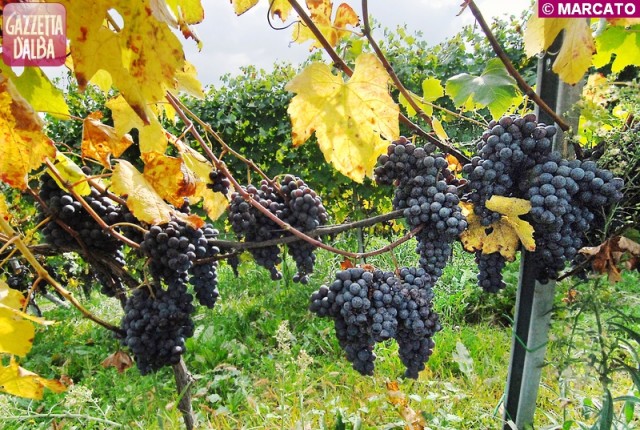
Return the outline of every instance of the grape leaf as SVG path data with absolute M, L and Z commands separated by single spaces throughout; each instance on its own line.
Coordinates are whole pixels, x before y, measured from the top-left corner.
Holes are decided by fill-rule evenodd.
M 121 137 L 125 136 L 131 129 L 137 128 L 139 132 L 139 145 L 141 153 L 152 152 L 164 153 L 167 146 L 167 138 L 164 130 L 160 123 L 154 115 L 150 119 L 150 123 L 146 125 L 143 122 L 135 113 L 123 96 L 120 95 L 107 101 L 106 106 L 112 111 L 112 115 L 116 136 Z
M 431 116 L 433 113 L 433 107 L 431 103 L 444 95 L 444 90 L 439 79 L 430 77 L 424 80 L 422 84 L 423 96 L 420 97 L 413 93 L 409 92 L 409 93 L 415 102 L 426 115 Z M 399 96 L 399 102 L 407 111 L 408 117 L 414 117 L 417 113 L 409 103 L 402 93 Z
M 203 225 L 203 220 L 196 215 L 186 215 L 176 210 L 168 205 L 154 188 L 140 172 L 126 160 L 119 160 L 112 174 L 111 190 L 127 198 L 126 204 L 129 209 L 138 220 L 154 225 L 167 223 L 174 217 L 182 220 L 197 228 Z
M 611 66 L 611 72 L 616 73 L 622 71 L 626 66 L 640 64 L 640 26 L 627 28 L 616 26 L 608 26 L 595 40 L 597 53 L 593 58 L 593 65 L 598 68 L 606 66 L 610 61 L 613 54 L 615 57 Z
M 468 228 L 461 234 L 460 238 L 464 248 L 470 252 L 481 251 L 485 254 L 498 252 L 509 261 L 513 261 L 521 241 L 525 248 L 531 251 L 535 250 L 535 242 L 533 238 L 534 228 L 527 222 L 518 217 L 527 213 L 531 208 L 530 202 L 522 199 L 494 196 L 485 203 L 488 209 L 501 213 L 502 217 L 488 227 L 481 225 L 480 218 L 473 212 L 473 204 L 466 202 L 461 202 L 463 213 L 467 218 Z
M 70 0 L 61 0 L 67 10 L 68 33 L 75 74 L 81 90 L 99 69 L 103 69 L 111 75 L 114 84 L 128 103 L 146 125 L 153 115 L 150 105 L 164 99 L 165 91 L 176 88 L 176 73 L 184 68 L 185 60 L 181 44 L 161 15 L 157 16 L 159 10 L 151 5 L 151 0 L 132 2 L 125 0 L 98 0 L 87 3 L 83 8 L 75 7 Z M 121 29 L 113 30 L 107 27 L 106 20 L 110 9 L 115 10 L 121 17 L 124 23 Z
M 88 196 L 91 192 L 91 188 L 86 180 L 86 176 L 80 167 L 62 153 L 58 152 L 56 155 L 55 166 L 56 170 L 63 180 L 64 182 L 58 180 L 57 176 L 50 171 L 51 176 L 61 189 L 67 190 L 66 183 L 71 184 L 75 184 L 72 189 L 82 196 Z
M 197 78 L 197 71 L 194 65 L 189 62 L 185 62 L 185 64 L 181 70 L 177 71 L 176 78 L 178 85 L 178 89 L 188 93 L 200 99 L 204 98 L 203 86 Z M 172 106 L 167 104 L 163 104 L 163 106 Z
M 45 387 L 56 393 L 62 392 L 66 390 L 66 386 L 59 381 L 46 379 L 19 366 L 16 361 L 12 358 L 8 366 L 0 366 L 0 391 L 20 397 L 38 400 L 42 399 Z
M 424 430 L 426 427 L 426 423 L 422 415 L 418 413 L 410 406 L 406 396 L 399 388 L 398 381 L 391 381 L 386 383 L 387 392 L 387 396 L 390 403 L 395 406 L 399 414 L 404 419 L 406 426 L 403 428 L 411 430 Z
M 562 45 L 554 62 L 552 69 L 565 83 L 574 84 L 579 81 L 592 64 L 592 56 L 595 51 L 595 46 L 588 20 L 584 19 L 562 18 L 540 18 L 534 13 L 527 23 L 524 36 L 525 52 L 528 56 L 536 55 L 545 50 L 554 42 L 560 32 L 564 30 Z
M 171 219 L 172 210 L 153 187 L 139 171 L 127 161 L 120 159 L 113 172 L 112 178 L 111 190 L 123 196 L 127 196 L 127 206 L 129 209 L 138 220 L 151 224 L 161 224 L 169 222 Z
M 25 356 L 31 349 L 35 334 L 35 330 L 33 324 L 23 318 L 24 313 L 21 310 L 25 303 L 25 296 L 20 292 L 8 287 L 4 280 L 0 280 L 0 352 L 21 356 Z
M 346 26 L 359 26 L 359 18 L 355 11 L 346 3 L 340 4 L 336 12 L 335 20 L 331 21 L 333 9 L 333 3 L 329 0 L 307 0 L 306 4 L 309 10 L 309 14 L 311 19 L 332 47 L 336 46 L 340 40 L 350 35 L 351 33 Z M 322 45 L 307 26 L 300 22 L 293 25 L 293 40 L 298 43 L 303 43 L 309 40 L 313 41 L 310 50 L 317 48 L 322 49 Z
M 133 366 L 133 360 L 130 355 L 120 349 L 114 353 L 108 356 L 101 364 L 104 368 L 113 367 L 117 369 L 118 373 L 122 373 L 129 368 Z
M 63 119 L 68 119 L 70 114 L 69 109 L 67 105 L 62 91 L 55 87 L 39 67 L 25 67 L 23 72 L 19 77 L 14 73 L 12 69 L 0 61 L 0 69 L 13 83 L 20 94 L 31 106 L 36 111 L 49 113 L 54 116 Z
M 292 10 L 292 7 L 288 0 L 268 0 L 270 4 L 270 14 L 271 18 L 278 16 L 281 20 L 283 22 L 287 20 Z M 259 0 L 230 0 L 233 6 L 236 15 L 241 15 L 256 5 Z
M 184 199 L 194 194 L 196 187 L 196 182 L 192 172 L 187 169 L 184 163 L 181 159 L 154 152 L 144 153 L 145 168 L 144 169 L 144 177 L 165 200 L 177 207 L 181 207 L 184 203 Z
M 176 20 L 175 26 L 180 30 L 185 38 L 192 38 L 198 45 L 200 50 L 202 47 L 202 43 L 200 39 L 190 27 L 191 24 L 198 24 L 204 20 L 204 10 L 200 1 L 201 0 L 166 0 L 166 4 L 171 10 Z M 156 2 L 152 2 L 153 6 Z
M 83 128 L 81 148 L 83 158 L 89 158 L 98 161 L 106 168 L 111 168 L 110 159 L 111 155 L 118 157 L 125 152 L 128 147 L 133 144 L 133 140 L 129 134 L 119 136 L 114 128 L 99 121 L 102 116 L 100 110 L 87 116 L 83 121 Z
M 447 141 L 449 137 L 448 136 L 442 125 L 442 124 L 437 118 L 433 118 L 432 120 L 432 124 L 433 130 L 438 138 L 443 141 Z
M 356 59 L 355 70 L 350 80 L 345 83 L 341 77 L 333 74 L 330 67 L 324 64 L 314 63 L 306 68 L 285 86 L 287 90 L 296 93 L 287 109 L 292 121 L 292 135 L 294 147 L 302 144 L 315 132 L 320 147 L 327 161 L 333 164 L 338 171 L 358 182 L 362 182 L 365 176 L 371 176 L 377 157 L 386 151 L 387 143 L 384 139 L 391 140 L 399 136 L 399 125 L 398 121 L 399 109 L 390 96 L 388 90 L 388 75 L 376 57 L 371 54 L 363 54 Z
M 44 162 L 46 158 L 55 158 L 56 150 L 51 140 L 42 131 L 43 123 L 40 117 L 19 93 L 13 84 L 4 74 L 0 74 L 0 142 L 2 142 L 2 156 L 0 160 L 0 179 L 11 186 L 23 190 L 27 187 L 27 176 L 30 171 L 39 168 Z
M 258 0 L 230 0 L 236 14 L 236 15 L 240 15 L 244 13 L 253 7 L 258 3 Z
M 509 75 L 501 61 L 496 58 L 489 61 L 486 67 L 480 76 L 475 76 L 465 73 L 456 75 L 448 79 L 444 89 L 458 107 L 463 107 L 470 110 L 487 107 L 495 119 L 502 116 L 513 104 L 519 100 L 520 94 L 517 88 L 515 80 Z
M 595 271 L 602 274 L 607 273 L 609 282 L 613 284 L 622 280 L 620 267 L 625 267 L 630 270 L 637 269 L 640 265 L 640 244 L 624 236 L 615 236 L 608 239 L 601 244 L 595 247 L 583 247 L 579 252 L 584 255 L 592 257 L 592 266 Z
M 31 349 L 35 333 L 35 328 L 31 322 L 20 318 L 16 318 L 13 313 L 4 308 L 0 307 L 0 352 L 21 356 L 25 356 Z

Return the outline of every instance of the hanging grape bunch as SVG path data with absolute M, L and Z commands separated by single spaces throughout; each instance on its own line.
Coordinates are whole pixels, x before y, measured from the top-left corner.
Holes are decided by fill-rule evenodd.
M 435 152 L 435 146 L 431 144 L 421 147 L 417 147 L 404 137 L 401 138 L 389 145 L 387 152 L 378 158 L 378 167 L 374 170 L 376 183 L 383 185 L 395 185 L 393 209 L 404 209 L 404 216 L 411 229 L 422 226 L 417 236 L 418 244 L 416 250 L 420 257 L 420 265 L 431 277 L 434 283 L 442 274 L 442 270 L 452 254 L 452 244 L 467 227 L 467 222 L 461 211 L 458 186 L 459 181 L 448 168 L 448 163 L 444 155 Z
M 373 351 L 375 343 L 394 338 L 398 343 L 400 357 L 406 368 L 405 376 L 416 379 L 430 356 L 435 345 L 432 339 L 433 335 L 441 329 L 437 313 L 432 310 L 432 301 L 433 295 L 431 277 L 421 268 L 401 268 L 397 277 L 394 273 L 378 270 L 368 271 L 361 268 L 351 268 L 337 273 L 335 280 L 330 286 L 323 285 L 311 297 L 310 310 L 321 317 L 327 317 L 334 320 L 335 332 L 340 345 L 355 370 L 364 375 L 373 375 L 375 355 Z
M 533 227 L 536 247 L 534 260 L 539 261 L 537 279 L 543 283 L 556 278 L 567 262 L 572 260 L 584 243 L 584 234 L 594 226 L 596 211 L 621 200 L 623 181 L 609 171 L 601 169 L 592 161 L 568 160 L 552 150 L 551 140 L 556 133 L 556 128 L 536 121 L 534 113 L 523 116 L 506 116 L 497 121 L 492 121 L 477 146 L 478 155 L 462 168 L 469 181 L 469 191 L 463 198 L 472 203 L 474 212 L 479 218 L 482 225 L 488 227 L 500 219 L 501 214 L 488 209 L 484 204 L 493 196 L 513 197 L 526 199 L 531 205 L 531 210 L 526 217 Z M 480 272 L 478 278 L 480 286 L 486 291 L 495 292 L 504 287 L 500 273 L 506 261 L 500 253 L 482 254 L 479 250 L 475 255 Z
M 257 203 L 268 210 L 274 216 L 298 230 L 304 232 L 315 229 L 327 223 L 328 216 L 320 197 L 303 180 L 292 175 L 285 175 L 277 189 L 264 179 L 258 188 L 250 184 L 242 189 Z M 239 192 L 233 192 L 229 209 L 229 221 L 238 238 L 248 242 L 258 242 L 276 239 L 289 235 L 274 221 L 246 201 Z M 304 241 L 297 241 L 289 244 L 288 251 L 296 263 L 297 272 L 292 279 L 296 282 L 307 283 L 309 274 L 313 272 L 315 258 L 314 251 L 316 246 Z M 269 270 L 272 280 L 282 279 L 282 275 L 277 266 L 282 262 L 278 244 L 249 249 L 257 263 Z
M 121 340 L 124 345 L 128 346 L 136 358 L 136 364 L 142 375 L 153 372 L 164 366 L 178 363 L 182 354 L 186 351 L 185 339 L 192 336 L 194 331 L 194 324 L 191 316 L 194 312 L 193 295 L 188 292 L 188 285 L 192 285 L 196 298 L 201 305 L 212 308 L 218 298 L 217 261 L 211 258 L 219 253 L 219 249 L 209 243 L 218 236 L 218 231 L 208 224 L 196 229 L 180 221 L 175 220 L 163 225 L 152 226 L 144 236 L 141 246 L 142 253 L 149 258 L 149 269 L 153 279 L 153 283 L 138 288 L 127 300 L 121 326 L 124 334 Z

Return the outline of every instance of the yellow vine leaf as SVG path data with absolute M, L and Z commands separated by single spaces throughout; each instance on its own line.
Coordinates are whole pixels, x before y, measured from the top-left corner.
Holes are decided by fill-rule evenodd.
M 200 39 L 190 27 L 189 25 L 201 23 L 204 19 L 204 10 L 200 0 L 166 0 L 166 4 L 170 9 L 175 19 L 175 23 L 174 26 L 180 30 L 185 38 L 192 38 L 198 44 L 198 48 L 202 49 L 202 43 Z M 152 2 L 153 4 L 158 2 Z M 159 3 L 164 4 L 164 2 Z
M 20 94 L 31 106 L 35 111 L 42 112 L 46 112 L 58 118 L 65 119 L 69 119 L 70 113 L 62 91 L 54 86 L 48 78 L 39 67 L 25 67 L 21 75 L 17 76 L 9 66 L 0 61 L 0 69 L 13 83 Z
M 307 0 L 306 4 L 309 10 L 309 16 L 332 47 L 335 47 L 341 39 L 346 37 L 351 33 L 346 26 L 359 26 L 359 17 L 353 9 L 348 4 L 344 3 L 340 4 L 336 12 L 335 18 L 332 23 L 333 3 L 329 0 Z M 296 23 L 293 28 L 293 40 L 298 43 L 303 43 L 309 40 L 313 41 L 310 50 L 317 48 L 322 49 L 322 45 L 316 38 L 308 27 L 301 23 Z
M 268 0 L 270 7 L 270 14 L 272 18 L 278 16 L 282 22 L 286 21 L 292 11 L 292 7 L 288 0 Z M 237 15 L 241 15 L 256 5 L 259 0 L 230 0 Z
M 288 0 L 269 0 L 270 4 L 270 12 L 272 18 L 278 16 L 282 22 L 285 22 L 288 18 L 292 10 L 292 6 Z
M 425 79 L 422 84 L 423 93 L 422 97 L 417 96 L 416 94 L 409 92 L 412 98 L 424 113 L 430 117 L 433 113 L 433 106 L 429 103 L 433 102 L 439 98 L 444 96 L 444 88 L 443 88 L 440 80 L 436 78 L 431 77 Z M 416 110 L 411 106 L 402 93 L 399 96 L 399 101 L 402 106 L 404 106 L 409 117 L 413 117 L 417 114 Z
M 529 251 L 535 251 L 535 242 L 533 236 L 534 231 L 532 225 L 518 217 L 530 212 L 531 206 L 527 200 L 497 196 L 494 196 L 485 203 L 486 208 L 502 214 L 501 218 L 487 227 L 481 225 L 480 218 L 473 212 L 473 204 L 466 202 L 461 202 L 463 213 L 467 218 L 469 227 L 460 236 L 464 249 L 470 252 L 481 251 L 486 254 L 498 252 L 508 261 L 514 261 L 520 242 Z
M 128 132 L 134 128 L 138 129 L 139 133 L 139 147 L 141 153 L 154 152 L 164 153 L 166 149 L 168 141 L 164 130 L 162 126 L 155 116 L 150 117 L 150 123 L 145 125 L 142 120 L 138 117 L 122 95 L 118 96 L 107 101 L 106 106 L 112 111 L 112 115 L 116 136 L 121 137 L 125 136 Z
M 137 169 L 126 160 L 119 160 L 112 174 L 111 190 L 127 199 L 126 204 L 129 209 L 137 219 L 146 223 L 154 225 L 168 223 L 172 218 L 177 218 L 197 228 L 203 225 L 203 220 L 196 215 L 186 215 L 174 209 L 166 203 L 157 191 Z
M 23 294 L 16 290 L 9 288 L 5 281 L 0 280 L 0 353 L 7 353 L 20 356 L 25 356 L 31 349 L 35 334 L 35 330 L 33 324 L 22 317 L 24 314 L 21 310 L 25 302 L 25 298 Z
M 143 155 L 145 163 L 144 176 L 147 180 L 161 196 L 167 201 L 177 207 L 181 207 L 184 203 L 184 199 L 191 196 L 195 193 L 196 183 L 194 176 L 181 159 L 155 152 L 151 152 Z
M 86 180 L 86 176 L 80 167 L 74 162 L 63 154 L 58 151 L 54 164 L 57 171 L 63 180 L 62 183 L 53 172 L 49 172 L 51 176 L 61 189 L 67 190 L 66 184 L 76 184 L 72 187 L 79 195 L 86 196 L 91 193 L 91 189 Z M 51 170 L 48 167 L 47 170 Z
M 259 0 L 230 0 L 236 14 L 237 15 L 241 15 L 253 7 L 257 4 Z
M 56 149 L 53 143 L 43 132 L 43 123 L 40 117 L 19 93 L 13 84 L 4 74 L 0 74 L 0 142 L 2 142 L 2 157 L 0 157 L 0 180 L 15 188 L 23 190 L 27 187 L 27 177 L 29 172 L 40 167 L 47 157 L 53 159 L 56 153 Z
M 184 67 L 176 73 L 176 77 L 178 84 L 178 89 L 188 93 L 200 99 L 204 99 L 204 92 L 201 84 L 197 77 L 197 71 L 194 65 L 186 61 Z M 163 104 L 163 106 L 167 106 L 167 104 Z
M 171 220 L 172 210 L 154 188 L 138 170 L 126 160 L 119 160 L 113 172 L 112 179 L 111 190 L 127 198 L 127 206 L 134 216 L 139 220 L 153 225 L 166 223 Z
M 88 3 L 81 8 L 77 7 L 71 0 L 61 0 L 67 11 L 68 34 L 75 75 L 82 90 L 99 69 L 103 69 L 111 75 L 114 84 L 132 108 L 145 124 L 149 123 L 152 116 L 150 105 L 163 100 L 166 91 L 177 88 L 176 73 L 184 67 L 185 61 L 182 45 L 166 21 L 166 16 L 159 13 L 152 0 L 144 0 L 133 2 L 126 0 L 98 0 Z M 116 29 L 109 28 L 106 20 L 109 14 L 113 15 L 114 10 L 123 20 L 122 28 Z
M 584 19 L 562 18 L 540 18 L 534 13 L 527 23 L 524 37 L 525 51 L 528 56 L 533 56 L 549 48 L 560 32 L 564 30 L 563 42 L 553 66 L 553 70 L 565 83 L 574 84 L 581 79 L 592 63 L 592 57 L 595 52 L 595 46 L 588 20 Z
M 377 157 L 386 151 L 387 143 L 384 139 L 393 140 L 399 136 L 399 109 L 388 92 L 388 75 L 379 61 L 373 54 L 363 54 L 357 58 L 353 75 L 349 81 L 345 83 L 341 76 L 334 75 L 328 65 L 317 63 L 311 64 L 285 86 L 287 90 L 296 93 L 288 108 L 292 123 L 292 138 L 294 146 L 302 145 L 315 132 L 320 147 L 327 161 L 333 164 L 337 170 L 357 182 L 362 182 L 365 176 L 371 176 Z
M 171 141 L 180 154 L 184 163 L 188 170 L 192 172 L 196 182 L 196 188 L 192 199 L 192 203 L 196 203 L 202 200 L 204 209 L 211 220 L 217 220 L 225 211 L 228 205 L 228 196 L 218 192 L 214 192 L 206 186 L 210 181 L 209 174 L 213 169 L 212 163 L 205 158 L 199 153 L 177 138 L 173 138 Z
M 19 366 L 17 362 L 12 358 L 8 366 L 0 366 L 0 392 L 6 393 L 25 398 L 38 400 L 42 399 L 45 387 L 56 393 L 65 392 L 66 386 L 57 380 L 50 380 L 42 377 Z
M 133 143 L 131 136 L 127 134 L 119 136 L 114 128 L 105 124 L 100 121 L 102 115 L 99 110 L 87 116 L 83 121 L 83 128 L 81 148 L 83 158 L 89 158 L 99 162 L 106 168 L 111 168 L 110 156 L 118 157 L 128 149 Z
M 424 430 L 427 425 L 422 415 L 414 410 L 409 404 L 407 397 L 400 389 L 397 381 L 392 381 L 386 383 L 388 401 L 394 406 L 405 423 L 404 429 L 409 430 Z
M 442 123 L 438 119 L 434 117 L 432 120 L 432 126 L 435 133 L 438 138 L 443 141 L 447 141 L 449 137 L 448 136 L 442 125 Z

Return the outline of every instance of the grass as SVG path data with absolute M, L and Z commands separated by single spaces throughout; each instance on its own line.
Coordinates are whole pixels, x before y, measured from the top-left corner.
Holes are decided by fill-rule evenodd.
M 330 321 L 315 317 L 306 310 L 310 293 L 332 278 L 340 259 L 321 251 L 311 285 L 303 286 L 288 281 L 270 282 L 266 271 L 250 263 L 241 265 L 242 275 L 236 279 L 224 264 L 220 269 L 221 299 L 213 310 L 199 310 L 195 316 L 197 329 L 193 338 L 188 340 L 185 360 L 196 381 L 193 387 L 193 407 L 201 429 L 404 429 L 406 415 L 413 410 L 422 413 L 431 429 L 481 429 L 502 427 L 501 402 L 506 380 L 511 339 L 510 321 L 517 278 L 517 262 L 509 266 L 505 278 L 511 286 L 499 296 L 482 295 L 475 286 L 473 260 L 459 252 L 437 285 L 435 304 L 445 329 L 436 335 L 436 351 L 417 381 L 402 379 L 403 368 L 394 342 L 376 345 L 376 375 L 366 378 L 353 371 L 339 347 Z M 119 346 L 109 333 L 70 310 L 47 307 L 46 316 L 59 322 L 55 326 L 38 329 L 32 353 L 20 364 L 44 377 L 72 379 L 74 384 L 66 394 L 46 393 L 42 402 L 0 396 L 0 417 L 3 429 L 108 429 L 120 427 L 130 429 L 178 429 L 183 427 L 171 369 L 142 377 L 134 367 L 119 375 L 114 368 L 103 368 L 100 363 Z M 564 422 L 584 420 L 585 400 L 596 406 L 603 390 L 588 364 L 589 338 L 574 338 L 575 349 L 568 352 L 565 342 L 572 311 L 560 300 L 567 287 L 559 286 L 558 311 L 559 323 L 554 323 L 548 356 L 550 364 L 544 370 L 536 417 L 536 428 L 562 428 Z M 122 312 L 118 303 L 95 293 L 86 304 L 92 312 L 117 325 Z M 619 295 L 638 292 L 637 277 L 631 277 L 607 293 L 612 301 Z M 393 256 L 402 264 L 414 264 L 413 244 L 396 249 Z M 387 383 L 395 381 L 407 405 L 399 407 L 391 402 Z M 618 376 L 612 383 L 616 395 L 630 393 L 628 379 Z M 394 267 L 390 255 L 370 259 L 367 263 L 386 268 Z M 570 366 L 566 364 L 572 353 L 579 359 Z M 290 260 L 282 270 L 292 271 Z

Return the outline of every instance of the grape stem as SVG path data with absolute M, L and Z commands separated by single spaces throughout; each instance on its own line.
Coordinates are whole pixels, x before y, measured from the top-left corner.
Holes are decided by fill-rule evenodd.
M 296 0 L 288 0 L 291 5 L 303 22 L 310 30 L 321 44 L 333 61 L 335 66 L 341 69 L 347 76 L 351 77 L 353 73 L 351 69 L 337 53 L 305 11 Z M 426 139 L 444 151 L 450 153 L 456 157 L 462 164 L 466 164 L 470 162 L 469 158 L 447 143 L 442 142 L 413 122 L 403 114 L 399 113 L 399 120 L 420 136 Z M 406 99 L 415 102 L 409 95 Z M 379 58 L 385 57 L 381 52 Z M 404 88 L 400 82 L 399 89 Z

